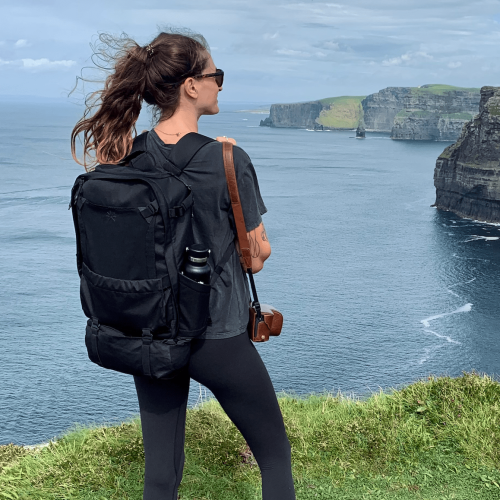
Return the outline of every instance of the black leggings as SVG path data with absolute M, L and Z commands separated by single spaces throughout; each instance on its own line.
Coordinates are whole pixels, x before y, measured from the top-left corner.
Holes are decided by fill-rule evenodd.
M 275 391 L 264 364 L 247 333 L 226 339 L 193 341 L 192 351 L 189 369 L 170 380 L 154 380 L 143 377 L 134 376 L 139 403 L 145 454 L 145 469 L 144 500 L 176 500 L 178 487 L 182 478 L 184 455 L 185 420 L 190 377 L 210 389 L 243 436 L 253 453 L 261 471 L 263 500 L 294 500 L 295 496 L 291 468 L 291 453 Z

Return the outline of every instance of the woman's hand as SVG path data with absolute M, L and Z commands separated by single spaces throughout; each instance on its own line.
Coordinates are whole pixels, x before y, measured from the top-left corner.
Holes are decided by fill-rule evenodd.
M 217 139 L 216 140 L 220 142 L 231 142 L 233 145 L 237 145 L 237 143 L 235 139 L 226 137 L 227 136 L 219 136 L 215 138 Z

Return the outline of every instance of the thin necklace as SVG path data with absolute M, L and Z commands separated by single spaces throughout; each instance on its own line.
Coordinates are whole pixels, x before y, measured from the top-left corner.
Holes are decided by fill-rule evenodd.
M 157 129 L 154 130 L 157 132 L 159 132 L 166 135 L 174 135 L 178 137 L 182 134 L 180 133 L 184 134 L 186 132 L 169 133 L 167 133 Z

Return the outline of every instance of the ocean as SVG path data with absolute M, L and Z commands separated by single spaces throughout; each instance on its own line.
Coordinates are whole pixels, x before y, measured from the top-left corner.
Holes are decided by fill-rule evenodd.
M 254 112 L 255 104 L 221 104 L 220 114 L 200 119 L 200 133 L 210 136 L 223 135 L 234 137 L 253 160 L 268 213 L 263 217 L 272 248 L 272 255 L 255 279 L 260 299 L 281 309 L 285 319 L 282 335 L 257 347 L 267 366 L 276 390 L 299 395 L 325 391 L 364 398 L 377 391 L 395 389 L 431 375 L 458 376 L 472 370 L 498 377 L 500 371 L 499 302 L 500 282 L 500 226 L 464 219 L 431 207 L 435 199 L 433 172 L 436 158 L 448 143 L 391 141 L 387 134 L 368 133 L 365 140 L 355 140 L 353 131 L 315 132 L 302 129 L 275 129 L 258 126 L 265 114 Z M 70 188 L 82 168 L 71 160 L 69 137 L 72 128 L 81 115 L 82 107 L 64 103 L 12 103 L 0 101 L 0 346 L 0 444 L 34 444 L 53 439 L 79 424 L 114 424 L 139 413 L 133 377 L 101 368 L 88 360 L 84 339 L 85 319 L 80 305 L 73 224 L 68 206 Z M 190 406 L 210 395 L 196 383 L 191 383 Z M 146 113 L 139 121 L 138 130 L 151 127 Z

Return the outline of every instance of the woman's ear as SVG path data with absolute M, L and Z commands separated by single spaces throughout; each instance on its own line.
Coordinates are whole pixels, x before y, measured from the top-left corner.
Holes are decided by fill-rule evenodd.
M 183 86 L 184 90 L 187 95 L 188 96 L 194 99 L 198 99 L 198 93 L 197 84 L 196 86 L 197 81 L 193 78 L 187 78 L 183 84 Z

